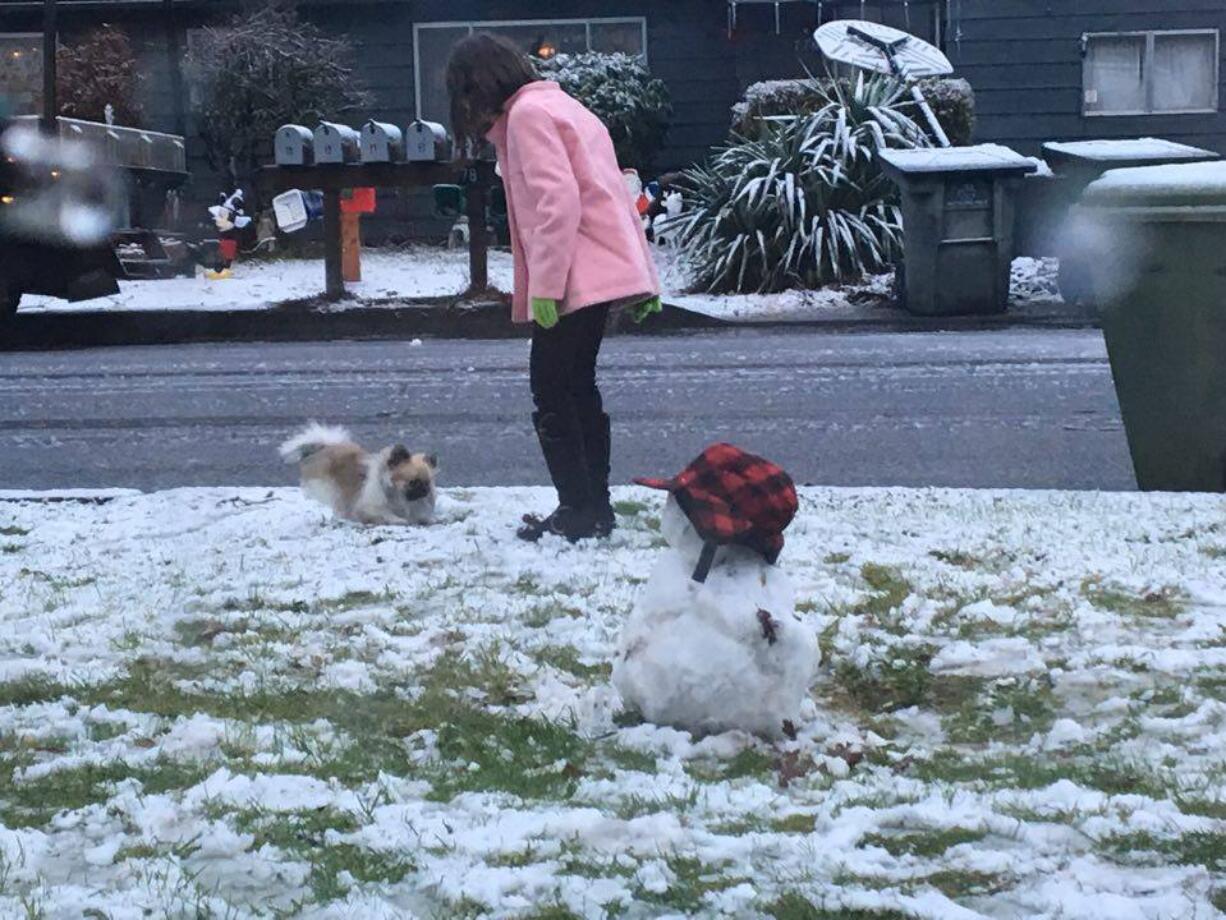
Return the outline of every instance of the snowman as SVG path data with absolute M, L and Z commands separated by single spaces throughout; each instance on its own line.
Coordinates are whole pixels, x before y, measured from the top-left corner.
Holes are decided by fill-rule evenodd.
M 783 532 L 797 512 L 797 495 L 790 477 L 778 466 L 726 443 L 711 446 L 674 480 L 636 480 L 639 484 L 669 492 L 660 525 L 669 548 L 652 574 L 621 636 L 611 679 L 627 706 L 637 708 L 648 721 L 702 735 L 739 729 L 773 739 L 795 735 L 802 704 L 815 676 L 820 656 L 815 632 L 797 617 L 793 587 L 776 563 L 784 544 Z

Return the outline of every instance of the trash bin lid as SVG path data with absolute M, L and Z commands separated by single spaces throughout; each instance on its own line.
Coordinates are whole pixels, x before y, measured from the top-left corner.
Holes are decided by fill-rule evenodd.
M 993 143 L 965 147 L 898 149 L 883 149 L 878 152 L 886 167 L 902 175 L 978 172 L 986 173 L 1022 175 L 1036 171 L 1036 163 L 1007 147 Z
M 1107 168 L 1176 162 L 1210 161 L 1219 159 L 1219 154 L 1213 151 L 1152 137 L 1130 139 L 1102 139 L 1066 142 L 1050 142 L 1043 144 L 1044 157 L 1054 166 L 1072 163 L 1091 163 L 1103 165 Z
M 1094 208 L 1142 210 L 1178 208 L 1182 209 L 1195 208 L 1216 209 L 1226 215 L 1226 162 L 1212 162 L 1171 164 L 1110 170 L 1088 187 L 1082 196 L 1081 205 Z

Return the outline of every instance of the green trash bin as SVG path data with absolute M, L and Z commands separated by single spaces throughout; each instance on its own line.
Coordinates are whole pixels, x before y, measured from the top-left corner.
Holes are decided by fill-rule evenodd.
M 978 146 L 879 151 L 884 170 L 901 188 L 904 231 L 903 275 L 898 288 L 904 308 L 918 315 L 956 315 L 1001 313 L 1007 308 L 1011 264 L 1014 253 L 1014 201 L 1017 183 L 1038 164 L 1003 146 L 987 144 Z
M 1075 204 L 1086 187 L 1112 169 L 1214 161 L 1220 158 L 1216 152 L 1159 138 L 1145 137 L 1124 139 L 1099 139 L 1065 142 L 1049 142 L 1042 145 L 1043 157 L 1057 178 L 1057 184 L 1065 212 Z M 1059 289 L 1067 302 L 1089 304 L 1094 302 L 1091 268 L 1075 234 L 1067 239 L 1064 216 L 1057 210 L 1048 230 L 1048 251 L 1028 254 L 1056 255 L 1060 258 Z
M 1143 490 L 1226 492 L 1226 162 L 1209 163 L 1147 167 L 1109 171 L 1085 191 L 1079 211 L 1092 237 L 1091 267 L 1115 384 L 1138 483 Z

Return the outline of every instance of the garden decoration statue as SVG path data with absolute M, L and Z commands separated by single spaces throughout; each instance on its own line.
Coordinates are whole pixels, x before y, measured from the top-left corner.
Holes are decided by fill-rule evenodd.
M 239 189 L 227 195 L 221 193 L 217 204 L 209 208 L 209 213 L 220 236 L 217 264 L 213 267 L 213 277 L 222 278 L 238 256 L 240 239 L 254 232 L 252 219 L 245 213 L 243 191 Z
M 838 20 L 824 24 L 815 31 L 814 39 L 825 56 L 831 60 L 874 72 L 892 75 L 908 85 L 915 101 L 923 113 L 934 136 L 941 147 L 949 147 L 951 142 L 915 81 L 926 77 L 948 76 L 954 68 L 944 53 L 930 44 L 905 32 L 875 22 L 855 20 Z
M 815 632 L 797 616 L 793 586 L 776 564 L 784 544 L 783 532 L 798 511 L 797 493 L 790 477 L 775 464 L 728 444 L 714 444 L 673 480 L 637 480 L 638 484 L 669 492 L 660 525 L 669 548 L 652 574 L 622 634 L 611 677 L 624 702 L 652 722 L 702 734 L 742 729 L 771 739 L 795 735 L 820 656 Z

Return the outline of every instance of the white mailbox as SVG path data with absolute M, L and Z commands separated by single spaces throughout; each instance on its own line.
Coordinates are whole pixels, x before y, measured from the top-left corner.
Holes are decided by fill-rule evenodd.
M 404 157 L 405 146 L 403 132 L 396 126 L 371 120 L 361 128 L 361 158 L 364 163 L 385 163 L 401 161 Z
M 408 125 L 406 145 L 407 159 L 411 162 L 435 162 L 449 159 L 448 139 L 446 129 L 440 124 L 418 119 Z
M 281 166 L 306 166 L 314 163 L 314 136 L 310 129 L 300 125 L 288 124 L 278 129 L 275 136 L 275 164 Z
M 355 162 L 360 159 L 360 137 L 358 132 L 350 127 L 333 123 L 323 122 L 315 129 L 313 140 L 316 164 L 339 164 Z

